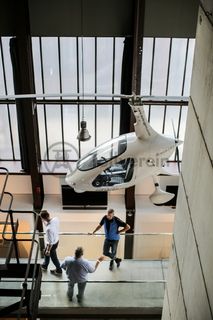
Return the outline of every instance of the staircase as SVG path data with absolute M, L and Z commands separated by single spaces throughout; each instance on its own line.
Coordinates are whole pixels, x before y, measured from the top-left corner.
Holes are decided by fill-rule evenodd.
M 1 256 L 5 259 L 0 265 L 0 297 L 5 300 L 5 306 L 0 309 L 0 318 L 13 315 L 19 318 L 23 316 L 33 320 L 37 320 L 38 306 L 41 294 L 40 288 L 42 275 L 40 265 L 38 262 L 39 245 L 36 239 L 36 234 L 38 219 L 38 214 L 33 211 L 18 211 L 12 209 L 13 199 L 13 195 L 10 193 L 5 191 L 9 175 L 8 169 L 0 166 L 0 172 L 4 173 L 4 180 L 0 198 L 0 220 L 3 216 L 5 220 L 1 220 L 0 225 L 0 233 L 1 231 L 0 240 Z M 35 223 L 31 238 L 18 238 L 17 233 L 19 229 L 19 224 L 18 220 L 14 221 L 13 213 L 20 213 L 33 214 Z M 19 241 L 30 241 L 30 248 L 27 262 L 23 263 L 20 262 L 19 251 L 18 245 Z M 2 205 L 5 195 L 10 197 L 9 203 L 7 209 L 2 209 Z M 34 262 L 32 263 L 33 250 L 35 253 Z M 17 287 L 17 281 L 21 281 L 21 286 Z M 15 257 L 15 262 L 11 262 L 11 257 Z

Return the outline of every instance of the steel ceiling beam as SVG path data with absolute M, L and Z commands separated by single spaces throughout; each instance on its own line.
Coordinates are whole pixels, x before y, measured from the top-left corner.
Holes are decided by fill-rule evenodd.
M 38 129 L 37 114 L 35 101 L 31 98 L 27 99 L 22 98 L 20 99 L 16 99 L 20 142 L 22 149 L 22 157 L 25 156 L 24 169 L 31 177 L 33 201 L 33 205 L 35 209 L 42 209 L 44 194 L 42 176 L 39 171 L 40 163 L 40 151 Z M 35 94 L 35 89 L 33 67 L 32 48 L 31 41 L 29 17 L 28 0 L 21 0 L 16 3 L 16 37 L 11 39 L 11 50 L 13 61 L 13 70 L 15 93 L 23 95 L 27 92 L 31 94 Z
M 126 93 L 136 95 L 140 95 L 141 81 L 142 56 L 143 34 L 144 22 L 145 2 L 144 0 L 134 0 L 134 18 L 133 16 L 134 31 L 133 38 L 126 38 L 125 41 L 123 59 L 122 70 L 121 91 Z M 135 221 L 135 187 L 131 187 L 125 190 L 126 222 L 130 225 L 131 229 L 126 233 L 134 233 Z M 134 116 L 129 107 L 127 100 L 123 99 L 121 101 L 120 134 L 129 132 L 134 131 L 134 123 L 135 121 Z M 124 254 L 125 258 L 133 258 L 134 240 L 134 235 L 125 238 L 125 250 Z

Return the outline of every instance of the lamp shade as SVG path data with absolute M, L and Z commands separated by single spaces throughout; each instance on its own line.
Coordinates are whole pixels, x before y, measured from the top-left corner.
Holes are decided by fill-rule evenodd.
M 80 124 L 81 128 L 78 134 L 77 138 L 78 140 L 83 142 L 84 141 L 88 141 L 91 137 L 86 127 L 87 124 L 86 121 L 82 120 Z

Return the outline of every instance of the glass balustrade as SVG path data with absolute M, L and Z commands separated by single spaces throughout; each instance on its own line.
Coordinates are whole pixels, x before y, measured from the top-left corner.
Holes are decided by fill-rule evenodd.
M 54 309 L 56 313 L 63 308 L 75 308 L 79 307 L 92 308 L 111 308 L 111 310 L 130 308 L 130 312 L 139 308 L 153 308 L 160 313 L 163 305 L 163 301 L 167 276 L 168 260 L 172 238 L 172 234 L 166 233 L 140 233 L 136 234 L 121 234 L 118 249 L 118 256 L 123 259 L 119 269 L 115 265 L 113 271 L 109 271 L 109 258 L 107 258 L 100 264 L 95 273 L 89 274 L 85 295 L 82 305 L 79 305 L 76 298 L 77 290 L 77 285 L 74 292 L 74 298 L 72 302 L 68 300 L 67 293 L 68 279 L 64 270 L 62 276 L 55 276 L 51 274 L 49 270 L 42 273 L 41 284 L 41 298 L 39 301 L 39 312 L 50 312 Z M 84 257 L 89 260 L 94 266 L 96 260 L 102 253 L 102 249 L 104 241 L 104 234 L 89 235 L 86 233 L 80 233 L 60 232 L 59 246 L 57 250 L 58 256 L 61 262 L 67 256 L 74 255 L 75 248 L 81 245 L 84 249 Z M 9 278 L 2 278 L 0 282 L 0 290 L 7 288 L 19 291 L 23 291 L 23 282 L 26 285 L 28 290 L 33 290 L 36 281 L 30 275 L 27 279 L 21 278 L 17 278 L 15 271 L 14 276 Z M 33 232 L 18 232 L 17 234 L 20 257 L 20 263 L 27 264 L 29 255 L 29 251 L 26 246 L 27 242 L 20 240 L 23 238 L 31 240 Z M 133 251 L 133 259 L 125 259 L 125 241 L 127 242 L 133 237 L 134 250 Z M 0 302 L 0 309 L 9 304 L 20 302 L 20 297 L 1 297 Z M 37 262 L 36 255 L 36 250 L 37 246 L 35 244 L 32 255 L 31 264 L 35 262 L 42 263 L 42 251 L 39 252 L 39 257 Z M 45 237 L 45 233 L 36 233 L 36 240 L 41 244 Z M 11 239 L 11 231 L 5 231 L 5 238 Z M 10 264 L 16 264 L 16 259 L 12 257 Z M 54 268 L 51 262 L 49 269 Z M 2 236 L 2 230 L 0 236 Z
M 172 240 L 172 233 L 143 233 L 127 234 L 121 234 L 121 235 L 117 251 L 118 256 L 124 259 L 125 255 L 125 241 L 128 242 L 130 238 L 133 239 L 133 259 L 138 260 L 161 260 L 169 258 Z M 94 260 L 102 254 L 103 246 L 105 237 L 103 233 L 98 233 L 94 235 L 90 235 L 87 233 L 60 232 L 59 239 L 59 245 L 57 249 L 57 253 L 60 260 L 67 256 L 73 255 L 77 247 L 80 246 L 84 248 L 85 256 L 90 260 Z M 17 232 L 17 236 L 20 256 L 20 258 L 27 258 L 30 249 L 30 240 L 32 236 L 32 232 Z M 10 240 L 12 235 L 9 225 L 5 230 L 4 238 Z M 4 245 L 8 247 L 7 241 L 2 238 L 2 229 L 0 224 L 0 235 L 2 250 L 2 254 Z M 45 246 L 45 233 L 40 233 L 36 232 L 36 239 L 44 242 Z M 22 239 L 28 239 L 29 241 L 22 241 Z

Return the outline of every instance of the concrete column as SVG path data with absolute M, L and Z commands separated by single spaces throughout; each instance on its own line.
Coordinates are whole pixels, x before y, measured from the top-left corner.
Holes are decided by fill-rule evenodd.
M 184 148 L 182 171 L 180 182 L 174 231 L 173 246 L 169 268 L 168 280 L 168 284 L 166 289 L 162 319 L 165 320 L 204 320 L 213 319 L 213 26 L 208 14 L 205 10 L 205 6 L 199 9 L 194 62 L 191 87 L 191 93 Z

